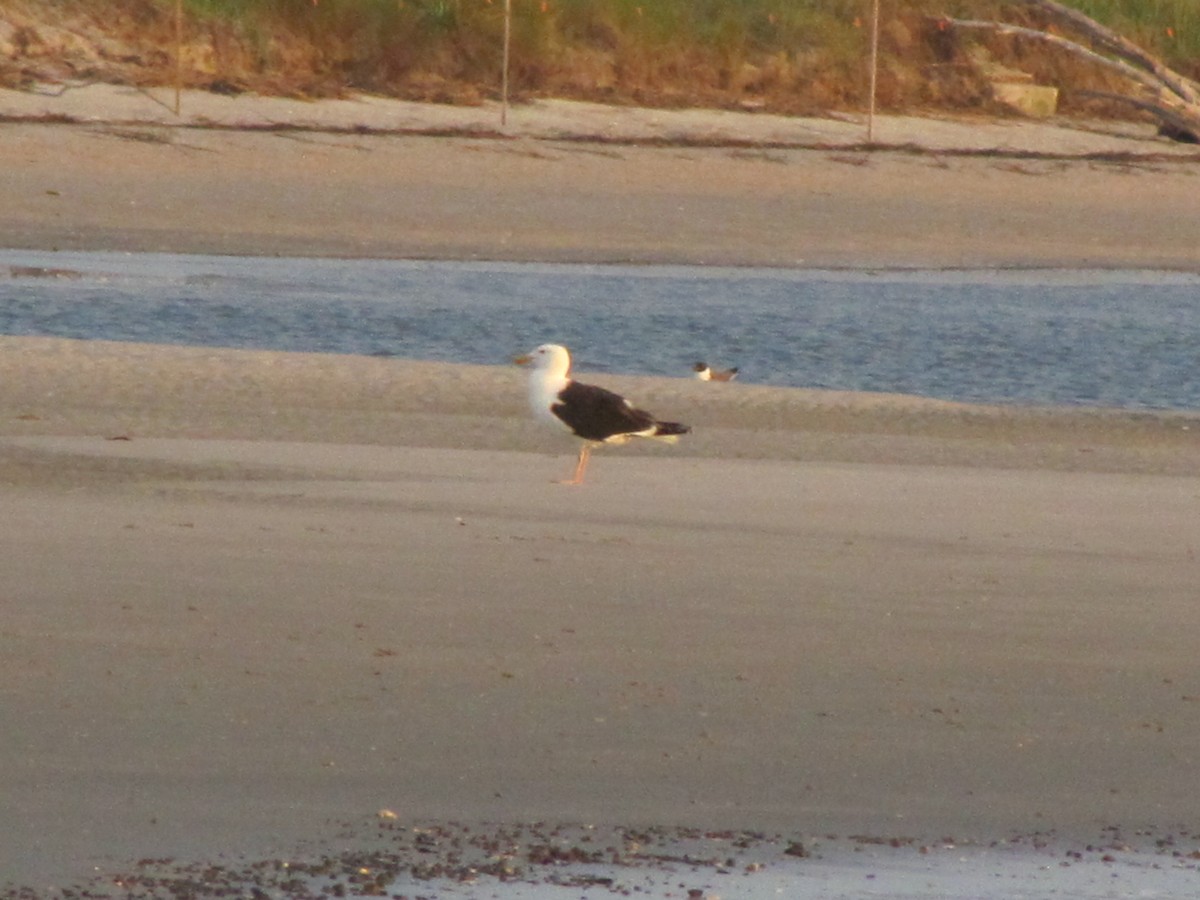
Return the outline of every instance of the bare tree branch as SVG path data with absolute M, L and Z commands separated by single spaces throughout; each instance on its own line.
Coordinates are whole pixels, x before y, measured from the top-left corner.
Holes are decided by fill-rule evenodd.
M 1053 18 L 1074 28 L 1114 54 L 1148 71 L 1170 90 L 1188 104 L 1200 104 L 1200 87 L 1172 70 L 1132 42 L 1080 12 L 1054 0 L 1021 0 L 1024 4 L 1041 10 Z
M 994 21 L 946 19 L 940 21 L 961 29 L 980 29 L 1034 40 L 1057 47 L 1100 67 L 1115 72 L 1148 92 L 1149 99 L 1091 92 L 1084 93 L 1124 102 L 1154 114 L 1177 135 L 1200 136 L 1200 86 L 1175 72 L 1131 42 L 1081 13 L 1054 0 L 1019 0 L 1026 5 L 1037 8 L 1053 20 L 1085 36 L 1093 45 L 1111 56 L 1070 39 L 1045 31 Z
M 1186 140 L 1191 143 L 1200 143 L 1200 121 L 1189 118 L 1168 107 L 1127 95 L 1101 91 L 1086 90 L 1077 93 L 1081 96 L 1090 97 L 1128 104 L 1157 116 L 1166 128 L 1171 130 L 1175 140 Z
M 945 19 L 945 21 L 957 28 L 987 30 L 1002 34 L 1019 36 L 1054 45 L 1086 59 L 1100 66 L 1109 68 L 1155 91 L 1161 90 L 1163 85 L 1149 74 L 1125 62 L 1107 57 L 1068 39 L 1042 31 L 1006 23 L 978 20 Z

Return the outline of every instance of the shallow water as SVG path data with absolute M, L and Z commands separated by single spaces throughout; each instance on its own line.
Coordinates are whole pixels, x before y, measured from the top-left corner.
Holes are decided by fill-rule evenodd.
M 687 376 L 692 362 L 703 359 L 716 367 L 738 366 L 746 383 L 893 392 L 968 401 L 1200 410 L 1200 275 L 1141 271 L 852 271 L 835 271 L 265 258 L 137 254 L 0 251 L 0 333 L 359 354 L 497 365 L 544 341 L 571 346 L 578 370 Z

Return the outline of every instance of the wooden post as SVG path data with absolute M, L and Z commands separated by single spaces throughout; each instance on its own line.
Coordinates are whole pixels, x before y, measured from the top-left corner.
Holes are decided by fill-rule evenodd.
M 507 123 L 509 84 L 509 69 L 511 34 L 511 8 L 512 0 L 505 0 L 502 61 L 502 92 L 501 124 L 504 128 Z
M 182 44 L 183 22 L 182 0 L 176 0 L 175 19 L 175 82 L 174 113 L 177 118 L 180 114 L 181 104 L 182 70 Z
M 880 0 L 873 0 L 872 9 L 870 46 L 869 103 L 866 140 L 868 144 L 873 143 L 874 122 L 876 102 L 880 5 Z

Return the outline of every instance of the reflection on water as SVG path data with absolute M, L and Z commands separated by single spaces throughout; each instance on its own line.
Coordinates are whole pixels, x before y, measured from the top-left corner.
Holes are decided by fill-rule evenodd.
M 1183 409 L 1200 409 L 1200 383 L 1196 363 L 1200 349 L 1200 275 L 1150 272 L 848 272 L 662 267 L 215 257 L 208 256 L 0 251 L 0 333 L 379 355 L 496 365 L 546 340 L 570 345 L 580 370 L 688 376 L 693 361 L 740 366 L 744 382 L 914 394 L 958 400 Z

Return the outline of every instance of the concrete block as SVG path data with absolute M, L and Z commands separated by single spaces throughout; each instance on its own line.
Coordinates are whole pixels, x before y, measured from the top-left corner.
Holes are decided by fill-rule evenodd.
M 1047 118 L 1056 114 L 1058 95 L 1058 88 L 1021 82 L 993 82 L 992 87 L 994 99 L 1030 117 L 1037 118 Z

